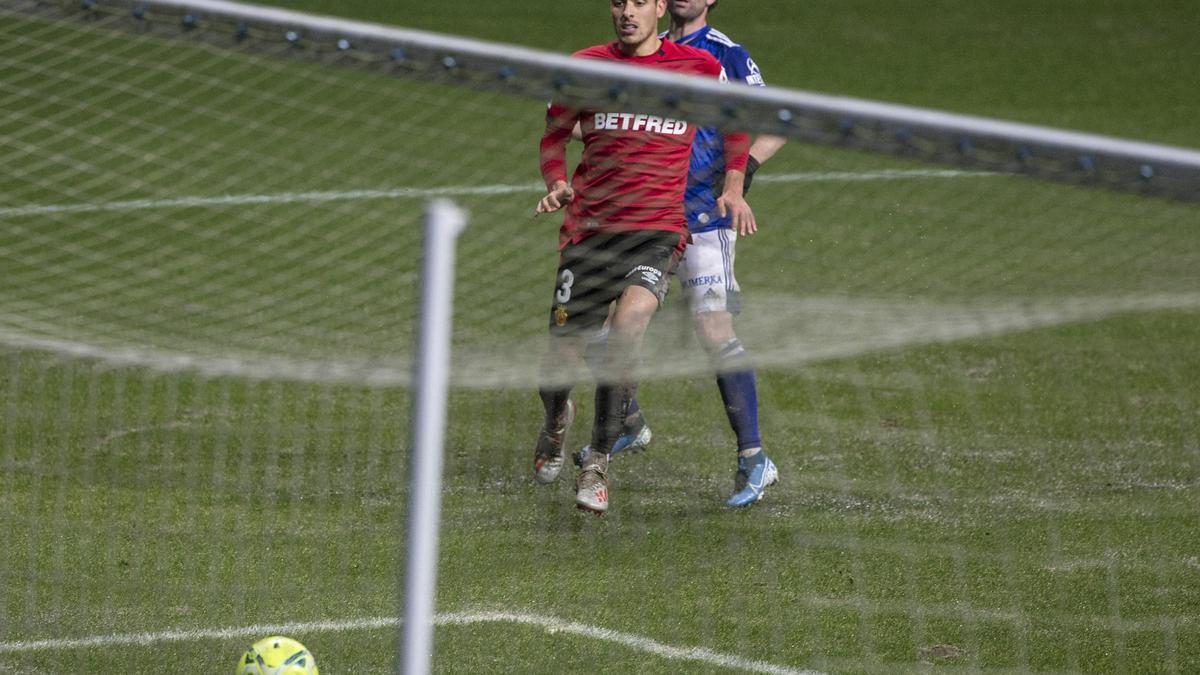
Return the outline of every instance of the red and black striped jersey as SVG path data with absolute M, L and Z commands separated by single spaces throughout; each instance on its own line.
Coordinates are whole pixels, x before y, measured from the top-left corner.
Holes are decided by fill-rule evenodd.
M 576 196 L 567 206 L 560 237 L 560 247 L 580 240 L 593 233 L 650 229 L 687 233 L 684 209 L 684 193 L 695 126 L 684 120 L 612 109 L 583 110 L 552 103 L 548 108 L 545 133 L 541 142 L 541 172 L 548 187 L 566 178 L 566 145 L 576 122 L 580 124 L 585 148 L 570 182 Z M 609 60 L 689 74 L 723 77 L 721 64 L 706 51 L 663 40 L 658 52 L 642 57 L 622 55 L 617 43 L 593 46 L 575 53 L 575 57 Z M 749 145 L 746 133 L 732 133 L 727 135 L 727 168 L 744 170 Z

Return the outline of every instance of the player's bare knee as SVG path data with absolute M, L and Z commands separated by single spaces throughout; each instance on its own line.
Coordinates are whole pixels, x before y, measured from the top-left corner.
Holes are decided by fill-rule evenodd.
M 638 336 L 645 330 L 658 308 L 658 300 L 654 293 L 640 286 L 629 286 L 622 294 L 611 317 L 610 331 L 627 337 Z

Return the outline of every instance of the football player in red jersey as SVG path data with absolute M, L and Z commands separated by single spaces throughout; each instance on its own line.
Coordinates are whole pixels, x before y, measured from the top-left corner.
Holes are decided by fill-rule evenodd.
M 685 203 L 691 239 L 676 271 L 693 316 L 696 335 L 713 368 L 730 425 L 736 437 L 737 463 L 733 492 L 726 504 L 740 508 L 754 504 L 763 497 L 767 488 L 778 480 L 779 469 L 764 451 L 758 423 L 758 398 L 756 374 L 748 354 L 734 330 L 734 318 L 741 310 L 740 287 L 733 270 L 738 239 L 753 232 L 735 229 L 731 220 L 720 215 L 717 202 L 723 191 L 724 153 L 722 133 L 718 128 L 697 128 L 692 150 L 690 176 L 685 194 Z M 730 81 L 765 87 L 762 73 L 746 49 L 706 22 L 719 0 L 669 0 L 670 28 L 660 38 L 706 50 L 721 62 Z M 635 396 L 626 413 L 624 426 L 609 455 L 646 449 L 653 435 Z M 784 137 L 760 135 L 751 144 L 743 189 L 748 190 L 755 171 L 787 142 Z M 607 332 L 601 330 L 584 353 L 589 356 L 601 352 Z M 578 465 L 591 449 L 586 445 L 574 457 Z
M 684 210 L 684 194 L 695 127 L 687 121 L 622 110 L 586 110 L 553 103 L 548 110 L 539 163 L 548 192 L 538 203 L 534 215 L 566 209 L 559 239 L 560 258 L 550 317 L 550 344 L 543 366 L 543 384 L 539 391 L 546 412 L 534 453 L 534 477 L 540 484 L 556 481 L 563 463 L 563 443 L 575 412 L 570 383 L 560 384 L 564 372 L 576 372 L 588 337 L 603 325 L 613 302 L 607 347 L 598 375 L 591 449 L 576 478 L 576 506 L 601 515 L 608 509 L 608 456 L 621 430 L 633 387 L 633 367 L 642 337 L 666 290 L 671 272 L 685 246 L 688 228 Z M 708 52 L 659 39 L 657 24 L 666 12 L 666 0 L 609 0 L 616 41 L 578 51 L 575 57 L 598 59 L 724 79 L 722 65 Z M 731 132 L 725 136 L 726 184 L 717 208 L 739 227 L 754 228 L 754 215 L 742 196 L 749 136 Z M 566 145 L 578 123 L 585 147 L 569 184 L 566 172 Z

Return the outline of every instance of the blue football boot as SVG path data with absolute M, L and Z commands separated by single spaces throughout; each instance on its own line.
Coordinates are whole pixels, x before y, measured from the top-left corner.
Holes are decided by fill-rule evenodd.
M 751 505 L 762 499 L 767 487 L 777 482 L 779 477 L 777 468 L 762 450 L 752 456 L 738 458 L 738 467 L 735 477 L 735 489 L 733 494 L 727 501 L 727 505 L 733 507 L 743 507 Z
M 624 451 L 634 453 L 646 448 L 652 439 L 652 434 L 643 416 L 639 414 L 637 423 L 632 426 L 623 426 L 621 434 L 614 444 L 610 457 Z M 572 455 L 573 461 L 577 467 L 581 467 L 584 460 L 591 451 L 590 444 L 584 446 Z

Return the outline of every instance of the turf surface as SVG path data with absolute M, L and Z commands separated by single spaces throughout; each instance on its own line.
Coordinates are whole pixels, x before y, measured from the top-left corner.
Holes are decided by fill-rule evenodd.
M 732 475 L 732 442 L 712 380 L 672 361 L 640 390 L 656 439 L 647 453 L 614 460 L 613 511 L 601 520 L 575 512 L 569 478 L 546 489 L 530 481 L 528 450 L 541 416 L 522 352 L 540 339 L 553 264 L 553 223 L 529 220 L 542 103 L 468 94 L 339 69 L 0 14 L 0 91 L 13 102 L 0 119 L 0 154 L 10 171 L 0 183 L 0 240 L 0 528 L 7 534 L 0 595 L 0 673 L 223 671 L 257 633 L 211 636 L 212 628 L 397 616 L 411 403 L 404 388 L 375 388 L 307 368 L 331 361 L 409 367 L 420 199 L 405 197 L 164 206 L 167 199 L 473 185 L 514 185 L 512 192 L 459 197 L 475 219 L 460 252 L 456 320 L 460 383 L 490 372 L 511 387 L 457 387 L 450 398 L 438 611 L 499 611 L 542 616 L 778 666 L 832 672 L 978 671 L 1189 672 L 1200 670 L 1200 554 L 1196 505 L 1200 484 L 1200 240 L 1195 206 L 998 176 L 835 181 L 830 175 L 933 169 L 899 159 L 792 145 L 777 156 L 751 194 L 765 230 L 741 245 L 747 343 L 770 365 L 759 372 L 764 436 L 784 478 L 763 503 L 742 513 L 721 508 Z M 771 82 L 1198 146 L 1200 139 L 1175 111 L 1197 107 L 1184 3 L 1105 3 L 1047 9 L 935 3 L 916 12 L 884 3 L 761 3 L 721 6 L 722 26 L 752 47 Z M 504 620 L 439 626 L 433 666 L 440 672 L 726 672 L 714 662 L 660 657 L 639 646 Z M 296 7 L 566 50 L 607 38 L 604 12 L 505 2 L 416 13 L 410 3 L 295 3 Z M 291 630 L 317 654 L 324 672 L 384 672 L 394 663 L 395 627 L 336 630 Z M 655 342 L 688 345 L 677 302 L 657 321 Z M 251 379 L 221 374 L 222 356 L 244 368 L 271 362 L 294 377 Z M 173 630 L 193 634 L 123 642 L 116 636 Z M 207 361 L 202 375 L 171 360 L 180 353 Z M 67 206 L 117 202 L 128 207 L 72 211 Z M 26 643 L 95 636 L 89 645 Z M 1138 50 L 1117 65 L 1107 45 Z M 585 421 L 591 397 L 579 388 Z

